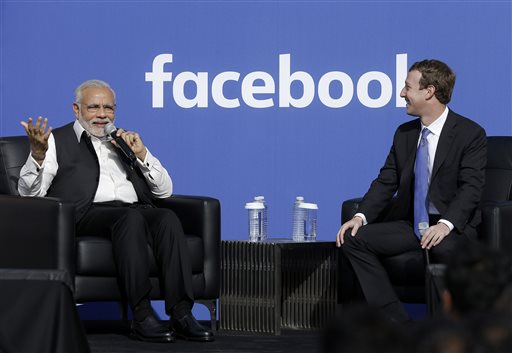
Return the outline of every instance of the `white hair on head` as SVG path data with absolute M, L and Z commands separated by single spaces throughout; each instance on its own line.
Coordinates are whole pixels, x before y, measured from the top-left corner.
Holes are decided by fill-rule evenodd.
M 83 93 L 84 90 L 88 88 L 94 87 L 101 88 L 106 88 L 108 89 L 112 92 L 115 102 L 116 96 L 115 92 L 107 82 L 101 80 L 97 80 L 95 79 L 93 80 L 88 80 L 79 85 L 75 90 L 75 101 L 76 103 L 80 103 L 82 99 Z

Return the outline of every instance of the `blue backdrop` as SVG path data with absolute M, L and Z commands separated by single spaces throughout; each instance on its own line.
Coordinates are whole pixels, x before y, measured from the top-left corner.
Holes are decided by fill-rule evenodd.
M 0 105 L 0 135 L 18 135 L 24 133 L 18 121 L 43 114 L 55 128 L 71 121 L 74 88 L 84 80 L 95 78 L 107 80 L 118 93 L 116 126 L 138 131 L 150 149 L 170 171 L 175 184 L 175 193 L 214 196 L 222 202 L 222 239 L 245 239 L 247 231 L 245 203 L 257 195 L 265 195 L 269 206 L 269 232 L 271 237 L 288 237 L 291 232 L 291 208 L 296 195 L 319 204 L 318 239 L 333 240 L 340 223 L 340 205 L 344 199 L 363 195 L 384 161 L 396 126 L 410 119 L 397 96 L 408 68 L 413 62 L 427 58 L 436 58 L 447 62 L 457 74 L 457 82 L 450 108 L 479 122 L 490 135 L 510 135 L 512 131 L 512 20 L 511 1 L 120 1 L 11 1 L 1 0 L 0 68 L 1 82 Z

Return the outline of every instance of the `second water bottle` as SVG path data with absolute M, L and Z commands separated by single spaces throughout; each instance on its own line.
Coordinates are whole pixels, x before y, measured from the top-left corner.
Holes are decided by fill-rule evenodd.
M 295 201 L 294 205 L 293 214 L 293 228 L 292 239 L 297 242 L 311 242 L 316 240 L 317 232 L 317 214 L 318 206 L 313 203 L 305 203 L 303 196 L 298 196 Z

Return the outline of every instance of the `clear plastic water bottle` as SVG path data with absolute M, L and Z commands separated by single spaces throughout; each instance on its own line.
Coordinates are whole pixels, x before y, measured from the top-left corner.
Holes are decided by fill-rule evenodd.
M 304 219 L 304 241 L 308 242 L 312 242 L 316 241 L 317 233 L 317 215 L 318 205 L 313 203 L 303 203 L 299 205 L 299 208 L 304 209 L 304 214 L 305 212 Z
M 293 211 L 293 222 L 292 239 L 295 241 L 304 241 L 304 229 L 305 209 L 298 207 L 304 203 L 304 197 L 300 196 L 297 196 L 294 204 Z
M 253 242 L 257 242 L 262 240 L 263 232 L 263 224 L 264 205 L 260 202 L 252 202 L 246 203 L 245 207 L 248 211 L 248 225 L 249 241 Z
M 264 196 L 257 196 L 255 197 L 254 198 L 254 202 L 260 203 L 264 206 L 263 210 L 262 221 L 262 231 L 261 240 L 264 240 L 268 238 L 268 208 Z

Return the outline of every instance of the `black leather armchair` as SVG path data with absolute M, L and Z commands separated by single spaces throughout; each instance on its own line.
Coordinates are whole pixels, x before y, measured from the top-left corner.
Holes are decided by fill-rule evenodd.
M 487 138 L 487 154 L 486 183 L 483 194 L 481 207 L 483 220 L 478 230 L 479 239 L 484 243 L 492 247 L 501 249 L 512 254 L 512 136 L 492 136 Z M 382 261 L 389 275 L 396 292 L 402 302 L 411 303 L 425 303 L 425 264 L 421 256 L 414 252 L 410 252 L 395 256 L 383 257 Z M 360 298 L 360 289 L 352 271 L 347 271 L 345 267 L 350 265 L 344 256 L 339 256 L 339 271 L 340 275 L 339 288 L 339 300 L 342 304 Z M 342 223 L 351 219 L 356 212 L 362 199 L 358 198 L 344 201 L 340 215 Z
M 0 137 L 0 222 L 2 231 L 0 237 L 0 268 L 35 269 L 54 269 L 65 270 L 70 274 L 74 287 L 74 297 L 77 302 L 102 301 L 126 301 L 119 289 L 116 278 L 116 271 L 112 256 L 110 239 L 92 234 L 86 237 L 75 237 L 74 206 L 54 198 L 30 198 L 18 196 L 17 183 L 20 170 L 29 154 L 28 138 L 21 136 L 14 137 Z M 207 197 L 176 195 L 158 202 L 158 206 L 171 208 L 181 220 L 187 238 L 192 262 L 194 294 L 196 301 L 207 306 L 211 316 L 212 328 L 216 330 L 216 301 L 219 296 L 220 280 L 220 202 L 216 199 Z M 162 299 L 157 270 L 152 253 L 148 246 L 148 252 L 152 261 L 151 267 L 152 299 Z M 123 317 L 126 318 L 126 305 L 123 304 Z

